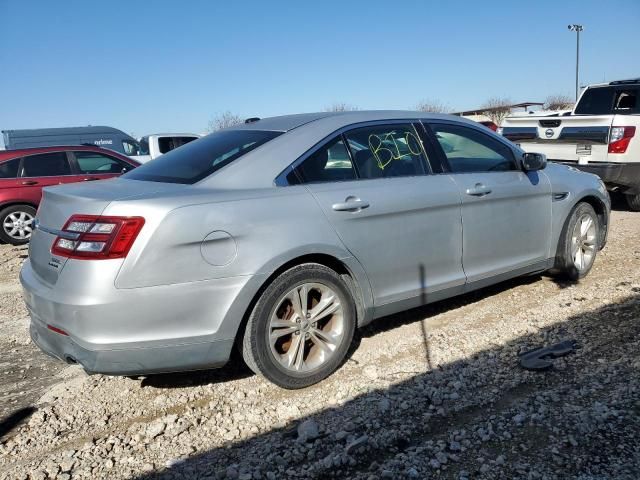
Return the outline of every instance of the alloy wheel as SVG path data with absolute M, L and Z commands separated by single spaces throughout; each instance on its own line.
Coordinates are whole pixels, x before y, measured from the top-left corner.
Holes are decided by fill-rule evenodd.
M 28 240 L 32 234 L 34 217 L 30 213 L 22 211 L 15 211 L 8 214 L 3 220 L 3 228 L 5 233 L 11 238 L 20 241 Z
M 271 353 L 281 366 L 290 372 L 305 373 L 318 369 L 330 359 L 340 344 L 344 335 L 344 312 L 338 295 L 332 288 L 320 283 L 304 283 L 287 292 L 277 303 L 271 316 L 268 331 L 268 339 Z
M 574 265 L 579 271 L 584 271 L 590 267 L 595 257 L 596 249 L 596 237 L 597 231 L 595 222 L 592 216 L 588 214 L 583 214 L 576 223 L 573 230 L 571 244 L 571 253 Z

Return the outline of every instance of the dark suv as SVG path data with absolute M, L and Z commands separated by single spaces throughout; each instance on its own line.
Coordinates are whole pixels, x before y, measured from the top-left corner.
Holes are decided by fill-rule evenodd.
M 110 150 L 89 146 L 56 146 L 48 147 L 0 151 L 0 241 L 16 245 L 27 243 L 31 235 L 35 213 L 41 198 L 43 187 L 74 182 L 100 180 L 115 177 L 140 165 L 133 160 Z

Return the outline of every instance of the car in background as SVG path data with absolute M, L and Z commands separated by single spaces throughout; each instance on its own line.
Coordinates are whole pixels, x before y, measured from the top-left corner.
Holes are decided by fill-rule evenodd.
M 599 178 L 560 164 L 547 164 L 543 155 L 525 151 L 476 122 L 453 116 L 416 112 L 354 111 L 294 115 L 262 119 L 224 129 L 180 147 L 116 179 L 94 185 L 78 184 L 45 189 L 27 259 L 20 274 L 31 321 L 31 337 L 40 348 L 63 361 L 80 364 L 88 372 L 127 375 L 210 368 L 226 364 L 234 347 L 239 349 L 248 367 L 284 388 L 300 388 L 320 381 L 343 364 L 356 329 L 378 318 L 514 278 L 553 269 L 575 280 L 587 275 L 607 238 L 610 204 L 606 190 Z
M 86 182 L 113 178 L 134 168 L 140 164 L 134 160 L 104 148 L 87 146 L 56 146 L 52 147 L 8 150 L 0 151 L 0 241 L 16 245 L 27 243 L 32 235 L 34 217 L 42 196 L 42 189 L 48 186 L 79 182 Z
M 640 212 L 640 78 L 635 78 L 588 86 L 582 93 L 571 113 L 551 114 L 546 116 L 512 115 L 505 118 L 499 131 L 505 137 L 516 143 L 524 150 L 544 153 L 550 161 L 566 164 L 580 170 L 600 176 L 610 192 L 623 193 L 631 210 Z
M 129 157 L 141 163 L 150 159 L 148 151 L 144 150 L 136 139 L 120 130 L 109 126 L 86 126 L 82 127 L 46 128 L 31 129 L 2 130 L 6 149 L 19 149 L 54 146 L 77 145 L 99 146 Z
M 148 153 L 148 158 L 140 159 L 141 163 L 154 159 L 172 150 L 199 138 L 201 137 L 197 134 L 185 133 L 166 133 L 164 134 L 159 134 L 147 135 L 140 138 L 139 141 L 141 148 L 144 152 Z
M 482 124 L 483 125 L 493 131 L 496 132 L 499 126 L 492 121 L 479 121 L 478 123 Z

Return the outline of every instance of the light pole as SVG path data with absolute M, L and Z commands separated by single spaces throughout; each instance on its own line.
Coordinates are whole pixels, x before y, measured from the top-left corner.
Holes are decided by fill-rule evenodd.
M 567 28 L 571 31 L 575 31 L 577 35 L 576 52 L 576 63 L 575 86 L 575 96 L 576 102 L 578 98 L 579 86 L 579 52 L 580 32 L 583 31 L 583 26 L 578 24 L 570 24 Z

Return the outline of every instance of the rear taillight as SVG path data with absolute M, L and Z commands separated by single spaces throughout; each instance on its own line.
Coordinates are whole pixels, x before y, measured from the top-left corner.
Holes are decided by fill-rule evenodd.
M 612 126 L 609 141 L 608 153 L 625 153 L 632 138 L 634 137 L 636 128 L 633 126 L 627 126 L 625 127 L 613 127 Z
M 143 217 L 94 216 L 80 215 L 74 215 L 68 220 L 63 228 L 64 235 L 56 237 L 52 249 L 53 254 L 69 258 L 86 259 L 105 259 L 124 258 L 128 253 L 145 222 Z

